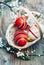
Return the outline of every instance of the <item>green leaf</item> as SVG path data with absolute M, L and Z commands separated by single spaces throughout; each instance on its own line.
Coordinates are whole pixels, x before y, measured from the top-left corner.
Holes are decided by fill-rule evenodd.
M 8 3 L 6 2 L 11 2 L 13 0 L 6 0 L 3 2 Z
M 0 13 L 0 17 L 2 15 L 1 11 Z
M 39 16 L 37 14 L 36 16 L 38 20 L 41 16 L 41 13 Z
M 26 61 L 30 60 L 30 57 L 28 56 L 20 56 L 19 58 L 23 60 L 27 60 Z

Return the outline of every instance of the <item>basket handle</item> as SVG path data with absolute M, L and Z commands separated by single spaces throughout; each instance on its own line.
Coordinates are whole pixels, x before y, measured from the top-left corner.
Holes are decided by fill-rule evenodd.
M 38 22 L 35 23 L 39 26 L 38 27 L 40 34 L 40 39 L 44 38 L 43 37 L 43 35 L 42 31 Z

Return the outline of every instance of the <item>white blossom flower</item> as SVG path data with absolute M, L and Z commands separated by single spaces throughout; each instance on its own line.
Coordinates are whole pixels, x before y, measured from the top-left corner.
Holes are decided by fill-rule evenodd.
M 10 48 L 11 47 L 7 48 L 7 51 L 11 50 L 10 49 Z
M 0 36 L 0 47 L 1 47 L 5 46 L 1 43 L 4 43 L 2 42 L 2 38 Z
M 24 56 L 24 53 L 19 51 L 17 54 L 17 57 L 22 56 Z

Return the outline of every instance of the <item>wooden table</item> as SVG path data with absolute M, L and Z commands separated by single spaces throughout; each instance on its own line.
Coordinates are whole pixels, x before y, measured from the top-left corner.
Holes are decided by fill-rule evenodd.
M 39 65 L 44 65 L 44 57 L 35 57 L 35 58 L 28 61 L 20 60 L 22 59 L 15 58 L 15 56 L 6 52 L 4 49 L 0 49 L 0 65 L 36 65 L 34 64 Z
M 35 58 L 28 61 L 25 61 L 17 58 L 15 58 L 15 56 L 12 54 L 7 53 L 7 51 L 5 49 L 2 49 L 0 48 L 0 65 L 44 65 L 44 56 L 41 57 L 36 57 Z M 27 6 L 29 7 L 30 10 L 36 10 L 44 14 L 44 0 L 28 0 L 25 3 L 27 3 L 28 5 Z M 22 2 L 25 0 L 22 0 Z M 28 2 L 28 1 L 30 1 Z M 0 0 L 1 1 L 1 0 Z M 30 3 L 30 4 L 29 4 Z
M 17 58 L 15 58 L 15 56 L 6 52 L 4 49 L 0 49 L 0 65 L 36 65 L 34 64 L 39 65 L 44 65 L 44 57 L 38 57 L 40 58 L 36 57 L 34 59 L 27 61 L 22 60 Z

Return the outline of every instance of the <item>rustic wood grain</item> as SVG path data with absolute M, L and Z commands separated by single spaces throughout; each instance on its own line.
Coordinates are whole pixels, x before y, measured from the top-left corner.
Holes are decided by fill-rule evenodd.
M 44 14 L 44 0 L 22 0 L 22 2 L 24 5 L 25 6 L 29 8 L 30 10 L 34 10 L 39 12 L 43 14 Z
M 17 58 L 14 58 L 16 57 L 12 54 L 7 53 L 4 49 L 0 49 L 0 65 L 36 65 L 34 64 L 39 65 L 44 65 L 44 57 L 38 57 L 40 58 L 36 57 L 35 58 L 28 61 L 21 60 Z

